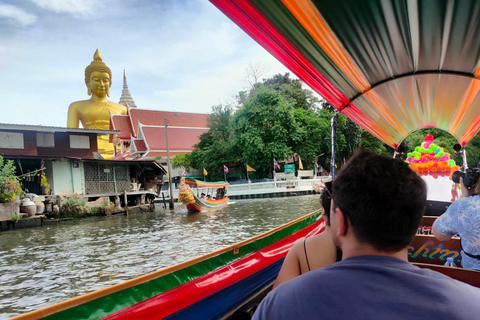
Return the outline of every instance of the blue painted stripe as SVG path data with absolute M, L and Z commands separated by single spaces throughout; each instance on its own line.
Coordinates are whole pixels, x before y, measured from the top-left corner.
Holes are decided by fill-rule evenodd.
M 284 259 L 283 258 L 278 261 L 248 277 L 193 304 L 164 319 L 172 320 L 174 319 L 189 320 L 198 320 L 217 319 L 239 305 L 275 279 L 279 272 Z

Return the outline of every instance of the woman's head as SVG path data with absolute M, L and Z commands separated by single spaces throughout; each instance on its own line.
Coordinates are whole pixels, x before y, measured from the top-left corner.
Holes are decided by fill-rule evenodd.
M 330 213 L 331 197 L 332 187 L 332 183 L 331 181 L 325 183 L 325 187 L 321 195 L 321 206 L 322 206 L 324 210 L 324 214 L 327 226 L 328 225 L 330 225 Z

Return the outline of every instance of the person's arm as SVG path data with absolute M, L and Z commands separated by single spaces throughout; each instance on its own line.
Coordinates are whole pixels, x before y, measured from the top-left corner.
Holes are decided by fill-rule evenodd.
M 442 233 L 436 228 L 435 223 L 432 228 L 435 238 L 441 241 L 443 241 L 451 239 L 453 235 L 446 235 Z
M 458 214 L 461 209 L 463 200 L 459 199 L 450 205 L 446 212 L 435 221 L 432 227 L 433 232 L 435 237 L 436 238 L 441 241 L 444 241 L 449 239 L 453 236 L 458 233 Z
M 279 285 L 300 275 L 301 275 L 301 267 L 299 259 L 299 253 L 303 253 L 304 239 L 302 239 L 295 242 L 288 252 L 285 258 L 280 271 L 274 283 L 273 288 L 275 288 Z

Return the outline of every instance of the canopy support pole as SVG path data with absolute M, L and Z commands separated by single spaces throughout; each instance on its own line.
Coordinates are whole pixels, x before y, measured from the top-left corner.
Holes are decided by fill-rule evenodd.
M 335 176 L 335 149 L 336 147 L 335 142 L 337 119 L 339 112 L 336 110 L 334 115 L 332 116 L 331 121 L 331 147 L 332 151 L 331 162 L 331 176 L 333 180 Z
M 466 153 L 466 149 L 465 146 L 462 150 L 462 157 L 463 163 L 463 167 L 465 170 L 468 169 L 468 166 Z

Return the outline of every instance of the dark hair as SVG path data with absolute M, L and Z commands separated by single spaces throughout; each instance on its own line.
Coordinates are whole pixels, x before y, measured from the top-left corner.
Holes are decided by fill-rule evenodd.
M 350 221 L 351 228 L 359 241 L 370 244 L 377 250 L 387 252 L 395 252 L 407 247 L 414 237 L 423 215 L 426 204 L 426 183 L 401 160 L 379 155 L 363 150 L 357 150 L 344 166 L 334 181 L 332 194 L 335 208 L 339 207 Z
M 326 225 L 329 226 L 330 224 L 330 212 L 331 200 L 332 186 L 332 182 L 330 181 L 325 183 L 325 187 L 322 193 L 320 198 L 321 204 L 324 210 L 324 216 L 326 217 L 325 222 L 326 220 Z

